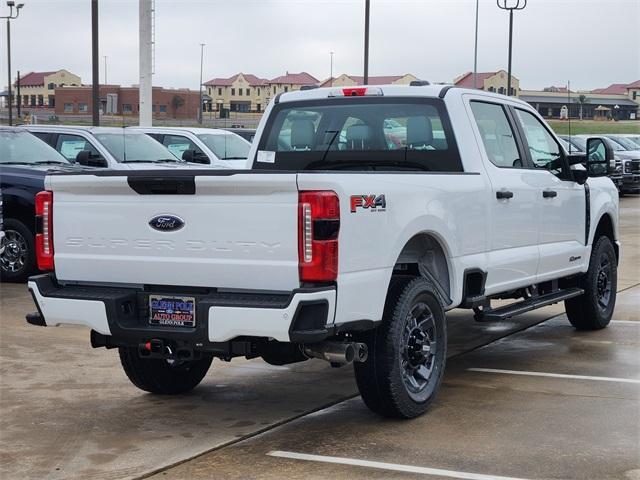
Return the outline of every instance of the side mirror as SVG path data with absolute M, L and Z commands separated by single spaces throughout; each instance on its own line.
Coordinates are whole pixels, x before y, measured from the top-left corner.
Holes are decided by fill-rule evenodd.
M 196 151 L 187 149 L 183 151 L 182 157 L 181 157 L 183 161 L 188 162 L 193 162 L 195 152 Z
M 105 158 L 96 155 L 92 155 L 90 151 L 86 150 L 81 150 L 77 155 L 75 161 L 77 163 L 84 166 L 96 167 L 100 167 L 104 168 L 108 167 L 108 163 Z
M 589 178 L 590 177 L 594 177 L 607 176 L 609 169 L 610 163 L 613 158 L 613 152 L 609 145 L 607 145 L 603 139 L 595 137 L 597 138 L 590 138 L 587 140 L 586 151 L 586 165 Z
M 586 162 L 586 156 L 585 154 L 577 153 L 574 153 L 567 155 L 567 159 L 570 166 L 582 164 L 583 166 Z
M 584 169 L 574 169 L 576 170 L 572 170 L 573 177 L 575 182 L 581 185 L 585 184 L 589 176 L 589 173 Z
M 183 152 L 182 156 L 182 160 L 186 162 L 191 163 L 209 164 L 209 158 L 203 153 L 190 149 L 188 149 Z

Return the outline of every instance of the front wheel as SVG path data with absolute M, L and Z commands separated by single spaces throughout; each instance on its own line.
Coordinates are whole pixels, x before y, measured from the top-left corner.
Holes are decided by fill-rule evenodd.
M 434 286 L 425 278 L 400 277 L 393 280 L 388 293 L 382 323 L 375 329 L 363 335 L 362 341 L 368 344 L 369 356 L 366 362 L 354 364 L 356 381 L 363 400 L 370 409 L 383 416 L 398 418 L 413 418 L 425 412 L 433 401 L 439 389 L 445 367 L 447 343 L 446 322 L 443 308 L 439 301 Z
M 186 361 L 142 358 L 138 353 L 138 349 L 134 347 L 119 347 L 119 353 L 122 366 L 128 378 L 136 387 L 148 392 L 158 394 L 179 394 L 188 392 L 197 386 L 202 380 L 208 371 L 212 362 L 212 357 L 208 356 L 195 360 Z
M 588 272 L 581 277 L 579 285 L 586 292 L 582 295 L 565 301 L 566 314 L 571 324 L 578 330 L 596 330 L 604 328 L 609 324 L 615 307 L 617 284 L 617 260 L 611 240 L 607 237 L 602 236 L 595 241 L 592 250 Z

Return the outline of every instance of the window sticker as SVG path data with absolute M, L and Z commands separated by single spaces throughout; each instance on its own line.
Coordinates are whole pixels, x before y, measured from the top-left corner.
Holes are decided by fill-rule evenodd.
M 71 160 L 75 160 L 79 152 L 84 150 L 86 142 L 83 140 L 67 140 L 62 142 L 60 149 L 60 153 L 66 158 Z
M 189 145 L 190 144 L 184 143 L 180 143 L 176 144 L 170 144 L 165 147 L 172 153 L 172 154 L 178 158 L 182 158 L 182 153 L 183 155 L 184 151 L 188 149 Z
M 273 151 L 265 151 L 259 150 L 257 156 L 257 162 L 266 163 L 275 163 L 275 152 Z

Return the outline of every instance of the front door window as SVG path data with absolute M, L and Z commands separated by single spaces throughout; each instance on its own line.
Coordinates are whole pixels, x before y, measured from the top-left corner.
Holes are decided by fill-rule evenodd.
M 531 159 L 535 167 L 549 170 L 556 175 L 560 173 L 561 169 L 560 160 L 562 155 L 560 146 L 541 122 L 532 114 L 524 110 L 516 109 L 517 114 L 521 122 L 530 153 Z

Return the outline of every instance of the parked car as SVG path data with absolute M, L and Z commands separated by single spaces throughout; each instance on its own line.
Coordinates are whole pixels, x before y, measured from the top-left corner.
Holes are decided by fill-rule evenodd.
M 623 159 L 623 182 L 621 190 L 622 193 L 640 193 L 640 146 L 629 138 L 621 135 L 606 135 L 609 139 L 621 146 L 625 149 L 627 155 L 633 154 L 633 157 Z
M 558 137 L 559 142 L 568 154 L 584 154 L 584 152 L 571 143 L 561 136 Z
M 91 176 L 50 175 L 40 198 L 39 221 L 57 233 L 40 237 L 39 265 L 50 273 L 30 278 L 29 285 L 39 310 L 27 316 L 28 323 L 44 326 L 71 324 L 90 326 L 92 347 L 117 347 L 123 368 L 135 386 L 152 393 L 177 394 L 192 390 L 207 373 L 213 358 L 259 357 L 278 366 L 318 357 L 336 366 L 353 362 L 357 384 L 366 405 L 381 415 L 407 418 L 423 414 L 434 400 L 444 373 L 447 345 L 445 311 L 455 308 L 473 309 L 479 321 L 500 321 L 543 306 L 564 301 L 569 322 L 577 329 L 594 330 L 608 326 L 615 306 L 618 256 L 618 193 L 606 174 L 613 153 L 602 139 L 589 139 L 586 157 L 567 155 L 546 123 L 530 105 L 513 97 L 445 86 L 389 86 L 287 92 L 269 105 L 248 156 L 253 170 L 231 174 L 215 170 L 157 172 L 153 178 L 133 178 L 126 172 L 98 172 Z M 397 146 L 386 137 L 383 121 L 392 118 L 405 126 L 404 145 Z M 492 305 L 495 299 L 512 299 L 512 304 Z M 278 142 L 284 129 L 290 132 L 287 143 Z M 313 122 L 300 112 L 312 112 L 320 121 Z M 148 186 L 162 187 L 160 196 Z M 571 169 L 584 162 L 587 168 Z
M 636 144 L 633 140 L 627 137 L 620 135 L 603 135 L 606 137 L 621 146 L 624 150 L 632 152 L 636 152 L 640 153 L 640 146 Z
M 5 249 L 5 234 L 4 230 L 3 209 L 2 190 L 0 186 L 0 259 Z
M 143 132 L 156 140 L 163 145 L 177 157 L 191 163 L 205 164 L 214 168 L 235 169 L 247 169 L 247 158 L 251 144 L 239 135 L 221 129 L 174 127 L 129 127 L 130 130 Z
M 70 162 L 90 166 L 120 170 L 192 168 L 187 163 L 176 157 L 168 150 L 155 142 L 142 133 L 128 128 L 45 125 L 29 125 L 25 128 L 54 148 Z
M 576 153 L 584 153 L 584 150 L 579 145 L 577 141 L 572 141 L 572 137 L 568 135 L 560 135 L 557 137 L 561 140 L 561 144 L 565 147 L 565 149 L 569 154 Z
M 4 236 L 3 250 L 0 254 L 0 276 L 3 281 L 25 281 L 36 269 L 35 244 L 36 225 L 34 221 L 35 195 L 44 189 L 44 179 L 49 172 L 76 172 L 90 168 L 72 164 L 52 148 L 22 128 L 0 127 L 0 178 L 2 231 Z
M 222 128 L 222 129 L 236 134 L 240 136 L 246 140 L 251 143 L 252 142 L 254 138 L 256 133 L 256 129 L 246 128 Z
M 629 139 L 635 143 L 638 147 L 639 150 L 640 148 L 640 134 L 620 134 L 616 136 L 623 137 Z
M 615 158 L 621 162 L 623 174 L 622 177 L 622 184 L 619 191 L 623 194 L 640 192 L 640 150 L 630 150 L 621 143 L 621 141 L 617 141 L 609 135 L 601 136 L 613 151 Z M 628 144 L 632 149 L 634 145 Z
M 617 156 L 614 150 L 613 157 L 609 170 L 608 176 L 616 186 L 619 192 L 621 192 L 623 185 L 623 160 Z M 605 138 L 597 135 L 572 136 L 564 135 L 560 135 L 559 138 L 567 143 L 570 147 L 571 151 L 568 150 L 569 153 L 584 153 L 584 151 L 588 138 Z M 613 148 L 616 146 L 608 139 L 603 139 Z

